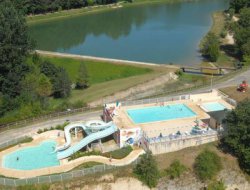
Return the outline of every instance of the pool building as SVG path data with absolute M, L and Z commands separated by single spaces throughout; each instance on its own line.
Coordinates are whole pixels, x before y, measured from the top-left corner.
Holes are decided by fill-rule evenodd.
M 174 98 L 159 98 L 118 103 L 104 104 L 103 117 L 106 122 L 113 121 L 119 130 L 114 135 L 115 140 L 120 147 L 126 146 L 128 144 L 137 144 L 143 147 L 150 150 L 155 154 L 174 151 L 187 147 L 205 143 L 217 140 L 217 131 L 221 129 L 222 121 L 226 112 L 234 107 L 232 101 L 230 102 L 222 95 L 218 91 L 214 90 L 211 92 L 179 96 Z M 157 148 L 156 145 L 159 146 L 164 146 L 164 148 Z M 197 143 L 197 139 L 199 136 L 199 143 Z M 183 143 L 185 141 L 185 146 Z

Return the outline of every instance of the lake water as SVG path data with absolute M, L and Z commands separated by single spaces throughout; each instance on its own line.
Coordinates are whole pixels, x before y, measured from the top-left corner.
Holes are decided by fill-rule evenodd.
M 165 63 L 170 63 L 188 65 L 194 65 L 199 63 L 201 58 L 198 49 L 199 42 L 208 31 L 212 24 L 212 12 L 219 10 L 225 10 L 228 6 L 230 0 L 195 0 L 187 2 L 163 3 L 148 4 L 116 9 L 95 14 L 90 14 L 44 23 L 32 25 L 29 28 L 31 36 L 37 41 L 37 49 L 67 53 L 119 59 L 148 62 L 164 64 Z

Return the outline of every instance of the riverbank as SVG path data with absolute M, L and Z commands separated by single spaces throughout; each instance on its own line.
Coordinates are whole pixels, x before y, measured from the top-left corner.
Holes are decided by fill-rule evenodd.
M 215 34 L 218 37 L 221 44 L 220 50 L 220 54 L 217 61 L 213 63 L 208 62 L 205 60 L 204 59 L 201 63 L 202 66 L 208 66 L 211 64 L 218 67 L 234 67 L 237 60 L 233 57 L 228 54 L 226 50 L 227 47 L 228 49 L 227 45 L 229 45 L 233 46 L 232 39 L 229 42 L 227 36 L 224 37 L 223 38 L 221 34 L 226 31 L 225 30 L 227 18 L 224 12 L 225 11 L 218 11 L 212 14 L 212 21 L 213 23 L 208 33 L 210 32 Z M 200 48 L 206 37 L 206 34 L 201 40 L 199 46 Z
M 135 0 L 131 3 L 124 1 L 119 2 L 114 4 L 102 5 L 98 5 L 80 8 L 78 9 L 74 9 L 66 10 L 50 13 L 42 14 L 27 16 L 26 19 L 28 25 L 39 23 L 52 21 L 60 19 L 64 19 L 78 16 L 87 14 L 91 14 L 108 11 L 111 11 L 115 9 L 129 7 L 137 5 L 140 5 L 152 3 L 163 3 L 161 2 L 169 3 L 173 3 L 177 2 L 188 1 L 189 0 Z

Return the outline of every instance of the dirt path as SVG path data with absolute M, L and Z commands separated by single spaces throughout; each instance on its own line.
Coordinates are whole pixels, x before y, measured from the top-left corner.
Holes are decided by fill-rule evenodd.
M 92 102 L 88 105 L 94 106 L 103 104 L 103 99 L 105 99 L 105 103 L 114 102 L 117 100 L 120 100 L 134 95 L 139 93 L 146 92 L 149 94 L 150 94 L 154 93 L 155 89 L 166 84 L 167 83 L 177 80 L 178 76 L 176 75 L 172 72 L 169 73 L 165 74 L 164 74 L 147 82 L 140 84 L 137 85 L 126 90 L 118 92 L 113 95 L 108 96 L 98 100 Z
M 226 37 L 225 37 L 227 45 L 228 44 L 233 45 L 235 42 L 233 36 L 233 34 L 227 33 Z

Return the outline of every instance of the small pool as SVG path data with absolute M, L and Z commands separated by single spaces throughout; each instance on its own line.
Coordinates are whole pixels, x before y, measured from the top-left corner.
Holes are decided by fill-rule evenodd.
M 187 118 L 196 116 L 196 115 L 190 108 L 183 104 L 172 104 L 174 105 L 159 106 L 149 107 L 137 109 L 133 109 L 127 110 L 127 113 L 134 123 L 138 124 L 142 123 L 146 123 L 153 122 L 170 120 L 183 118 Z
M 60 163 L 57 157 L 56 153 L 53 152 L 56 145 L 56 141 L 44 141 L 46 142 L 42 142 L 39 146 L 23 148 L 14 152 L 4 156 L 3 165 L 6 168 L 21 170 L 30 170 L 48 167 L 54 166 L 58 166 Z
M 218 102 L 212 102 L 208 103 L 204 103 L 201 105 L 201 109 L 202 107 L 206 112 L 221 111 L 227 109 L 224 105 Z

